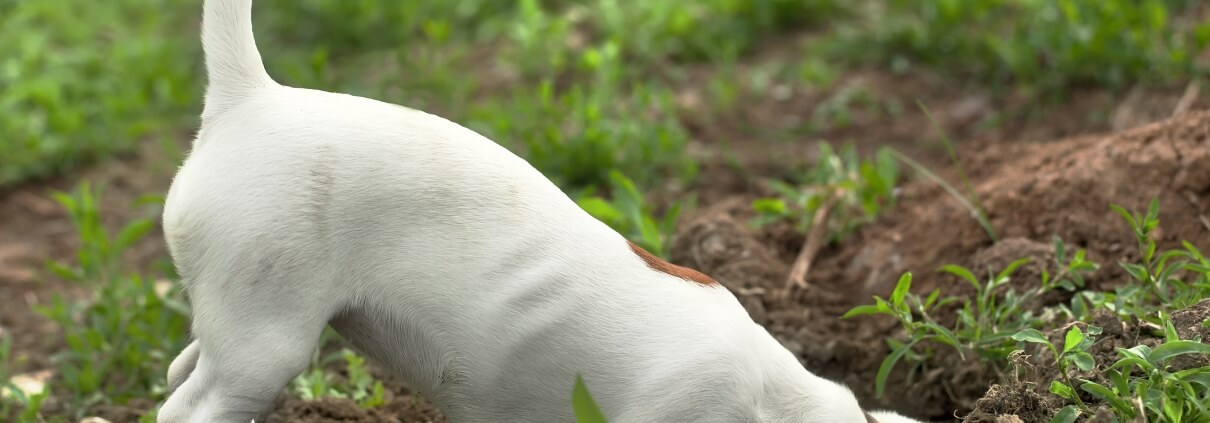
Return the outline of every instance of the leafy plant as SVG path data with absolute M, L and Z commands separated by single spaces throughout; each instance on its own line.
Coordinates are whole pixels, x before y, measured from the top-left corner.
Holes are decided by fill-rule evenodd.
M 1090 411 L 1089 407 L 1081 400 L 1075 389 L 1070 373 L 1071 369 L 1076 368 L 1084 372 L 1090 372 L 1095 365 L 1095 358 L 1086 351 L 1093 344 L 1094 338 L 1102 332 L 1102 328 L 1094 326 L 1088 326 L 1086 331 L 1080 329 L 1078 325 L 1073 325 L 1066 333 L 1062 351 L 1049 341 L 1043 333 L 1035 329 L 1026 329 L 1012 335 L 1012 339 L 1025 342 L 1038 343 L 1047 347 L 1055 358 L 1054 364 L 1059 370 L 1062 381 L 1053 381 L 1050 386 L 1050 391 L 1058 396 L 1075 402 L 1082 411 Z
M 98 207 L 103 191 L 103 187 L 93 188 L 89 182 L 83 180 L 71 194 L 57 191 L 53 193 L 54 198 L 66 209 L 79 237 L 81 246 L 77 251 L 74 265 L 56 262 L 47 263 L 50 270 L 58 276 L 70 281 L 108 284 L 109 278 L 117 275 L 122 253 L 148 234 L 154 228 L 155 222 L 148 218 L 138 218 L 126 223 L 119 231 L 111 235 L 101 223 Z M 136 207 L 157 200 L 153 198 L 144 198 L 135 203 Z
M 339 356 L 344 360 L 347 377 L 339 380 L 325 370 L 323 366 L 328 360 L 322 361 L 294 379 L 291 383 L 291 390 L 303 400 L 313 400 L 325 397 L 347 398 L 353 400 L 362 408 L 374 408 L 385 404 L 385 390 L 382 382 L 375 379 L 366 368 L 365 359 L 348 349 L 342 349 Z
M 1071 377 L 1072 366 L 1087 374 L 1096 367 L 1095 358 L 1086 352 L 1099 328 L 1089 326 L 1087 334 L 1074 325 L 1067 333 L 1063 351 L 1058 350 L 1041 332 L 1030 330 L 1015 335 L 1013 339 L 1045 345 L 1056 357 L 1062 380 L 1052 382 L 1050 391 L 1073 403 L 1062 410 L 1054 421 L 1069 422 L 1082 413 L 1091 413 L 1092 409 L 1081 398 L 1075 387 L 1110 406 L 1117 418 L 1123 422 L 1141 418 L 1146 421 L 1167 422 L 1202 421 L 1210 416 L 1210 366 L 1175 370 L 1168 369 L 1174 358 L 1184 355 L 1210 355 L 1210 346 L 1195 340 L 1181 340 L 1169 317 L 1162 312 L 1157 315 L 1165 327 L 1164 342 L 1155 348 L 1142 344 L 1129 348 L 1116 348 L 1120 358 L 1102 371 L 1104 383 L 1083 379 L 1077 384 Z
M 1210 285 L 1205 284 L 1204 264 L 1206 260 L 1196 248 L 1186 242 L 1184 250 L 1171 250 L 1157 254 L 1157 245 L 1152 232 L 1159 226 L 1159 200 L 1153 198 L 1146 213 L 1131 213 L 1116 205 L 1110 206 L 1128 222 L 1134 233 L 1140 254 L 1141 263 L 1119 263 L 1137 284 L 1144 289 L 1134 301 L 1141 302 L 1152 302 L 1163 308 L 1180 308 L 1187 307 L 1210 295 Z M 1181 279 L 1181 272 L 1186 270 L 1203 270 L 1201 283 L 1187 283 Z
M 889 375 L 894 366 L 918 344 L 922 344 L 926 341 L 934 341 L 951 347 L 963 354 L 963 348 L 954 332 L 930 318 L 930 312 L 941 306 L 959 299 L 952 297 L 940 300 L 940 290 L 934 290 L 924 300 L 909 292 L 913 275 L 909 272 L 903 274 L 898 281 L 891 295 L 887 300 L 874 295 L 875 304 L 858 306 L 845 313 L 842 318 L 850 318 L 855 316 L 880 314 L 892 316 L 901 324 L 908 336 L 908 342 L 898 342 L 890 339 L 886 340 L 892 349 L 891 353 L 882 361 L 876 375 L 875 386 L 876 397 L 881 398 Z M 924 356 L 916 355 L 916 361 L 923 361 Z M 920 315 L 920 320 L 916 320 L 916 315 Z
M 1042 92 L 1058 93 L 1069 87 L 1089 83 L 1118 88 L 1134 81 L 1170 80 L 1198 72 L 1193 58 L 1210 40 L 1210 24 L 1180 25 L 1174 22 L 1189 5 L 1183 1 L 1147 0 L 1060 0 L 1056 1 L 994 0 L 975 2 L 959 0 L 892 0 L 862 30 L 850 32 L 847 42 L 864 48 L 846 50 L 868 53 L 867 59 L 886 61 L 899 68 L 917 62 L 954 69 L 992 82 L 1012 80 L 1040 86 Z
M 951 264 L 942 267 L 941 271 L 955 276 L 971 286 L 974 293 L 967 297 L 948 296 L 942 297 L 940 289 L 935 289 L 924 299 L 910 292 L 911 273 L 904 273 L 888 300 L 874 295 L 875 304 L 858 306 L 848 311 L 842 318 L 849 318 L 862 315 L 890 315 L 900 322 L 907 334 L 907 342 L 887 340 L 892 351 L 883 361 L 876 376 L 876 395 L 880 396 L 891 371 L 899 360 L 906 358 L 918 365 L 932 355 L 931 342 L 954 348 L 963 359 L 971 354 L 986 362 L 1004 364 L 1016 347 L 1015 336 L 1023 331 L 1034 331 L 1045 322 L 1032 311 L 1032 303 L 1045 293 L 1057 289 L 1073 290 L 1083 285 L 1083 276 L 1096 268 L 1095 264 L 1084 260 L 1085 252 L 1079 249 L 1068 261 L 1065 244 L 1056 236 L 1054 243 L 1056 251 L 1055 265 L 1058 269 L 1054 277 L 1044 270 L 1041 284 L 1019 292 L 1007 284 L 1017 269 L 1028 263 L 1029 259 L 1016 260 L 997 273 L 988 272 L 986 281 L 981 283 L 974 273 L 963 267 Z M 932 316 L 937 310 L 951 304 L 960 304 L 952 326 L 939 324 Z M 913 347 L 922 347 L 921 352 L 913 352 Z
M 164 394 L 163 377 L 174 352 L 181 350 L 189 340 L 186 332 L 189 309 L 178 290 L 173 289 L 173 282 L 150 279 L 138 274 L 120 274 L 117 265 L 122 252 L 147 233 L 146 225 L 137 222 L 126 225 L 116 236 L 110 236 L 101 225 L 96 206 L 100 198 L 87 184 L 82 184 L 71 195 L 60 194 L 56 196 L 67 209 L 80 236 L 81 246 L 72 265 L 58 263 L 51 267 L 61 276 L 96 288 L 94 299 L 86 302 L 69 302 L 57 294 L 49 305 L 41 306 L 36 309 L 63 329 L 67 350 L 53 356 L 58 365 L 57 384 L 72 395 L 68 398 L 77 411 L 98 403 L 122 403 L 135 398 L 162 398 Z
M 0 8 L 0 50 L 5 51 L 0 79 L 0 123 L 0 186 L 7 186 L 28 178 L 46 176 L 116 153 L 130 151 L 139 139 L 182 124 L 200 90 L 193 58 L 199 49 L 191 37 L 161 35 L 175 33 L 192 15 L 181 12 L 200 10 L 200 1 L 177 2 L 165 0 L 125 0 L 101 3 L 78 3 L 65 0 L 6 2 Z
M 518 146 L 529 162 L 564 189 L 572 191 L 589 187 L 600 187 L 609 183 L 609 173 L 615 170 L 626 174 L 641 186 L 648 186 L 658 180 L 670 178 L 690 181 L 696 173 L 696 163 L 683 154 L 689 137 L 671 112 L 671 98 L 669 92 L 652 86 L 638 87 L 628 94 L 622 94 L 606 85 L 575 85 L 565 90 L 556 90 L 553 81 L 547 81 L 536 87 L 526 87 L 513 93 L 506 103 L 489 102 L 475 110 L 473 120 L 500 143 L 515 139 L 524 143 Z M 612 60 L 609 52 L 604 52 L 601 60 Z
M 1105 309 L 1124 319 L 1142 318 L 1154 325 L 1159 325 L 1157 312 L 1189 307 L 1202 299 L 1210 297 L 1210 261 L 1192 244 L 1184 242 L 1181 249 L 1159 251 L 1153 234 L 1159 223 L 1159 204 L 1154 199 L 1144 213 L 1131 213 L 1118 206 L 1111 206 L 1129 225 L 1138 245 L 1139 263 L 1118 263 L 1129 275 L 1131 282 L 1107 291 L 1082 291 L 1072 298 L 1071 305 L 1063 307 L 1064 311 L 1083 321 L 1096 309 Z
M 620 172 L 612 171 L 610 175 L 612 198 L 608 200 L 599 196 L 585 195 L 576 202 L 588 213 L 620 232 L 632 241 L 655 255 L 668 258 L 668 242 L 676 229 L 676 225 L 684 204 L 692 204 L 692 200 L 675 203 L 666 210 L 662 219 L 657 220 L 653 213 L 653 209 L 632 181 Z
M 1042 269 L 1041 286 L 1044 291 L 1061 289 L 1071 292 L 1084 288 L 1086 275 L 1099 269 L 1099 264 L 1087 260 L 1085 250 L 1081 249 L 1076 250 L 1069 260 L 1067 246 L 1059 236 L 1055 235 L 1052 239 L 1053 250 L 1055 254 L 1054 264 L 1057 271 L 1053 273 L 1048 269 Z
M 872 160 L 861 160 L 851 145 L 846 146 L 837 153 L 828 143 L 820 143 L 820 155 L 814 167 L 799 181 L 793 184 L 779 181 L 771 181 L 770 186 L 780 196 L 755 200 L 752 206 L 760 214 L 753 224 L 764 225 L 781 220 L 791 220 L 800 231 L 809 231 L 817 213 L 826 208 L 831 209 L 829 221 L 834 228 L 828 232 L 837 239 L 850 233 L 862 224 L 870 222 L 894 203 L 894 192 L 898 179 L 898 166 L 888 149 L 880 150 Z

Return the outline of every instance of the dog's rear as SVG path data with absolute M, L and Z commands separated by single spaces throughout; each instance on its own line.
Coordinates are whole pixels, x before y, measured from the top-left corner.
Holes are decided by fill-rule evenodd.
M 303 312 L 308 309 L 322 310 L 326 305 L 316 297 L 327 284 L 312 283 L 325 276 L 324 269 L 306 261 L 314 246 L 299 241 L 288 229 L 318 224 L 305 218 L 286 219 L 273 208 L 305 206 L 313 201 L 296 197 L 312 191 L 301 185 L 323 182 L 295 178 L 307 172 L 294 168 L 299 153 L 273 147 L 274 123 L 291 117 L 281 115 L 283 88 L 266 73 L 252 35 L 251 0 L 206 0 L 204 6 L 202 33 L 208 81 L 201 127 L 193 148 L 170 188 L 163 217 L 166 240 L 194 305 L 193 342 L 169 367 L 169 387 L 173 392 L 158 414 L 159 422 L 249 422 L 270 405 L 290 379 L 305 369 L 328 317 Z M 299 182 L 279 187 L 284 176 Z

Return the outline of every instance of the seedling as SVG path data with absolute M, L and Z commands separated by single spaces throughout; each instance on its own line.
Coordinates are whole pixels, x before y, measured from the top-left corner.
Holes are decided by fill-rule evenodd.
M 1086 379 L 1079 379 L 1079 385 L 1070 377 L 1069 368 L 1072 364 L 1082 372 L 1090 372 L 1096 366 L 1093 357 L 1086 352 L 1095 328 L 1090 326 L 1087 337 L 1074 325 L 1068 333 L 1064 348 L 1061 353 L 1038 331 L 1024 331 L 1013 337 L 1021 341 L 1039 343 L 1048 347 L 1056 355 L 1063 380 L 1051 382 L 1051 392 L 1075 403 L 1064 408 L 1053 421 L 1058 422 L 1072 422 L 1077 415 L 1092 412 L 1076 392 L 1076 387 L 1109 405 L 1120 421 L 1133 421 L 1142 417 L 1145 421 L 1168 422 L 1202 421 L 1210 417 L 1210 366 L 1171 371 L 1168 366 L 1174 358 L 1184 355 L 1210 355 L 1210 346 L 1195 340 L 1181 340 L 1167 315 L 1160 313 L 1156 317 L 1164 323 L 1165 342 L 1154 348 L 1141 344 L 1131 348 L 1116 348 L 1120 359 L 1103 370 L 1105 384 Z
M 760 214 L 753 224 L 761 226 L 780 220 L 789 220 L 802 232 L 811 231 L 817 214 L 828 208 L 832 209 L 826 222 L 832 229 L 827 232 L 830 238 L 840 238 L 850 233 L 861 225 L 871 221 L 894 204 L 894 191 L 898 182 L 899 172 L 898 164 L 887 149 L 880 150 L 872 160 L 861 160 L 852 145 L 847 145 L 838 152 L 827 143 L 821 143 L 819 157 L 811 170 L 795 183 L 770 181 L 770 186 L 779 196 L 759 199 L 753 202 L 753 208 Z
M 1011 336 L 1013 340 L 1027 342 L 1038 343 L 1047 347 L 1052 353 L 1055 359 L 1053 364 L 1060 370 L 1060 375 L 1063 381 L 1053 381 L 1050 386 L 1050 391 L 1063 398 L 1076 402 L 1082 411 L 1092 411 L 1084 403 L 1074 389 L 1075 385 L 1071 379 L 1070 372 L 1073 367 L 1085 372 L 1091 372 L 1095 364 L 1095 358 L 1086 351 L 1093 344 L 1095 337 L 1102 332 L 1102 328 L 1094 326 L 1088 326 L 1087 331 L 1081 330 L 1078 325 L 1072 325 L 1066 333 L 1062 351 L 1050 342 L 1043 333 L 1035 329 L 1025 329 Z
M 919 297 L 909 292 L 913 275 L 909 272 L 901 276 L 888 300 L 874 295 L 875 304 L 858 306 L 845 313 L 843 319 L 861 315 L 883 314 L 892 316 L 897 320 L 908 334 L 908 342 L 902 343 L 888 341 L 892 348 L 891 352 L 881 363 L 876 376 L 875 384 L 876 396 L 881 398 L 885 389 L 886 382 L 893 367 L 918 344 L 927 341 L 938 342 L 956 349 L 962 356 L 963 348 L 954 332 L 930 319 L 930 312 L 941 306 L 959 300 L 951 297 L 938 301 L 940 297 L 940 289 L 932 291 L 927 298 L 922 301 Z M 920 316 L 924 320 L 916 320 L 913 311 Z
M 325 397 L 345 398 L 353 400 L 362 408 L 374 408 L 385 404 L 385 390 L 381 381 L 375 380 L 366 367 L 364 358 L 348 349 L 341 349 L 340 354 L 346 365 L 347 378 L 338 380 L 324 370 L 323 362 L 313 365 L 310 370 L 295 378 L 291 383 L 291 390 L 303 400 L 314 400 Z
M 586 195 L 578 201 L 580 207 L 621 233 L 634 242 L 655 255 L 668 258 L 668 242 L 674 232 L 683 206 L 692 203 L 692 199 L 675 203 L 666 210 L 663 217 L 657 220 L 653 213 L 653 207 L 647 203 L 643 195 L 629 178 L 617 171 L 611 171 L 610 176 L 612 198 L 608 200 L 600 196 Z

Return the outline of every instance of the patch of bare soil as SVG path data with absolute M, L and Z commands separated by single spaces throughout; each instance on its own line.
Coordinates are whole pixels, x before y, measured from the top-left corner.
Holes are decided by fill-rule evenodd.
M 889 351 L 882 339 L 902 332 L 894 322 L 884 318 L 838 319 L 850 307 L 870 302 L 870 295 L 888 295 L 896 279 L 907 270 L 916 274 L 915 292 L 925 292 L 939 286 L 946 293 L 965 294 L 966 286 L 935 271 L 945 263 L 961 264 L 980 272 L 1026 256 L 1046 264 L 1052 257 L 1047 247 L 1053 235 L 1061 236 L 1071 248 L 1087 248 L 1089 258 L 1103 266 L 1089 281 L 1092 288 L 1107 288 L 1124 280 L 1115 263 L 1136 258 L 1131 230 L 1108 206 L 1115 203 L 1130 209 L 1144 209 L 1152 196 L 1161 199 L 1161 230 L 1156 236 L 1162 248 L 1177 247 L 1182 240 L 1201 246 L 1210 246 L 1210 225 L 1206 219 L 1210 190 L 1210 113 L 1197 113 L 1111 135 L 1078 137 L 1054 142 L 1014 144 L 981 142 L 959 149 L 973 189 L 1001 240 L 994 244 L 967 210 L 934 183 L 920 180 L 906 185 L 897 205 L 878 222 L 865 227 L 854 236 L 825 250 L 808 276 L 811 285 L 789 305 L 775 300 L 772 293 L 780 288 L 803 236 L 784 226 L 753 228 L 749 223 L 754 216 L 748 203 L 762 192 L 757 188 L 697 211 L 685 220 L 672 248 L 674 262 L 703 270 L 734 290 L 748 310 L 812 370 L 849 384 L 869 406 L 890 407 L 920 418 L 951 419 L 979 408 L 984 414 L 1027 413 L 1046 404 L 1027 405 L 1019 397 L 1028 396 L 1020 385 L 987 389 L 1001 378 L 997 371 L 947 355 L 944 349 L 909 377 L 904 366 L 892 374 L 884 400 L 874 400 L 873 389 L 877 365 Z M 1202 316 L 1181 314 L 1183 330 L 1192 331 Z M 1028 282 L 1042 270 L 1026 266 L 1016 281 Z M 997 405 L 1005 401 L 1017 404 L 1012 407 Z

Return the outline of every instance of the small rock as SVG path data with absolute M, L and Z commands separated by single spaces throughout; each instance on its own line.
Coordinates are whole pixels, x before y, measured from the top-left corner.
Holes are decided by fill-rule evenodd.
M 1020 417 L 1016 415 L 1003 415 L 996 418 L 995 423 L 1024 423 Z
M 41 371 L 19 374 L 12 377 L 10 381 L 16 388 L 27 395 L 41 393 L 45 390 L 46 383 L 54 374 L 49 370 L 41 370 Z M 15 396 L 7 387 L 0 389 L 0 397 L 11 398 Z
M 161 297 L 166 297 L 170 291 L 172 287 L 172 282 L 168 280 L 164 279 L 158 279 L 154 284 L 153 288 L 156 294 Z
M 100 417 L 94 417 L 87 417 L 79 421 L 79 423 L 112 423 L 108 420 Z

